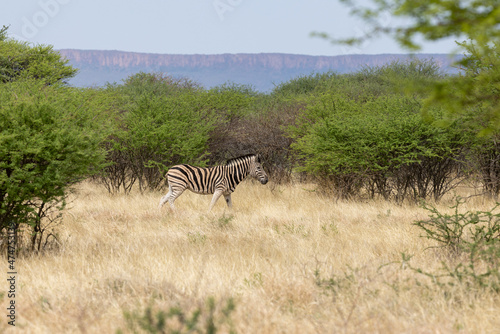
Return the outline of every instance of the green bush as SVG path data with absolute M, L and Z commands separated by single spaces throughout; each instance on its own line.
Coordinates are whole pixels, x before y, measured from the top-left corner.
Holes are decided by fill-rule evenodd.
M 7 37 L 7 28 L 4 26 L 0 31 L 0 83 L 3 83 L 20 79 L 34 79 L 42 81 L 46 84 L 52 84 L 64 82 L 76 74 L 77 70 L 67 64 L 68 60 L 63 59 L 59 53 L 53 50 L 52 46 L 38 45 L 31 45 L 28 43 L 15 40 Z
M 259 94 L 247 86 L 227 84 L 206 90 L 186 79 L 176 79 L 160 73 L 140 73 L 130 77 L 121 85 L 108 86 L 108 92 L 115 97 L 115 118 L 118 129 L 106 144 L 110 164 L 101 178 L 111 191 L 128 190 L 137 182 L 141 189 L 157 189 L 163 187 L 162 176 L 167 167 L 177 163 L 215 164 L 239 155 L 258 152 L 264 157 L 271 177 L 279 182 L 291 180 L 292 162 L 298 156 L 301 162 L 298 170 L 331 182 L 348 197 L 366 190 L 372 196 L 379 195 L 398 199 L 434 196 L 438 198 L 455 184 L 449 177 L 457 168 L 456 157 L 461 154 L 458 146 L 453 143 L 453 155 L 443 145 L 429 142 L 425 137 L 445 136 L 443 131 L 433 130 L 420 120 L 420 96 L 404 98 L 402 88 L 408 82 L 423 82 L 441 77 L 435 62 L 416 61 L 396 62 L 377 68 L 366 68 L 355 74 L 318 73 L 300 77 L 278 86 L 270 95 Z M 331 151 L 336 151 L 344 157 L 338 161 Z M 330 140 L 333 132 L 344 139 Z M 412 134 L 412 143 L 406 142 L 407 132 Z M 294 140 L 295 156 L 291 154 L 290 146 Z M 292 129 L 288 137 L 285 132 L 286 127 Z M 419 128 L 420 138 L 412 132 Z M 457 141 L 456 137 L 450 136 L 447 140 Z M 438 146 L 426 150 L 425 145 Z M 438 174 L 434 173 L 430 168 L 437 168 Z M 411 180 L 412 173 L 419 176 Z
M 105 153 L 99 146 L 107 135 L 103 113 L 98 109 L 99 103 L 93 91 L 53 86 L 46 86 L 44 80 L 32 81 L 18 81 L 0 85 L 0 231 L 4 236 L 9 225 L 14 224 L 16 232 L 27 228 L 31 234 L 31 248 L 40 250 L 44 229 L 42 222 L 44 218 L 51 219 L 56 218 L 58 211 L 64 207 L 66 196 L 71 186 L 97 171 L 103 166 Z
M 233 299 L 229 298 L 221 308 L 217 306 L 214 298 L 211 297 L 207 299 L 206 306 L 197 308 L 191 312 L 186 311 L 180 307 L 171 307 L 167 312 L 160 310 L 155 310 L 150 306 L 145 309 L 144 312 L 124 312 L 124 316 L 129 330 L 134 333 L 176 333 L 180 334 L 187 333 L 201 333 L 214 334 L 222 331 L 225 333 L 235 333 L 234 327 L 232 322 L 231 315 L 235 309 L 235 305 Z M 122 333 L 121 328 L 116 333 Z
M 115 130 L 106 143 L 109 164 L 97 178 L 104 184 L 110 192 L 130 191 L 133 185 L 137 183 L 141 191 L 158 189 L 164 186 L 164 174 L 170 166 L 181 163 L 190 163 L 202 166 L 206 164 L 208 154 L 207 149 L 210 135 L 219 122 L 224 122 L 223 118 L 206 105 L 206 93 L 190 81 L 174 79 L 164 75 L 140 73 L 127 79 L 123 86 L 108 86 L 105 92 L 113 102 Z
M 113 108 L 116 129 L 105 145 L 108 150 L 108 160 L 110 164 L 98 178 L 111 192 L 130 191 L 134 184 L 138 184 L 141 190 L 149 189 L 153 190 L 165 187 L 164 178 L 166 170 L 173 165 L 181 163 L 189 163 L 204 166 L 209 162 L 213 164 L 239 155 L 235 147 L 239 147 L 239 143 L 230 142 L 226 140 L 238 131 L 234 125 L 251 114 L 251 107 L 259 94 L 246 86 L 227 84 L 207 90 L 200 88 L 197 84 L 185 79 L 176 79 L 160 73 L 140 73 L 127 78 L 122 85 L 109 85 L 106 90 L 111 99 L 115 101 Z
M 406 199 L 416 200 L 432 196 L 437 200 L 447 191 L 455 186 L 460 155 L 468 143 L 466 135 L 457 129 L 439 129 L 423 121 L 419 112 L 420 104 L 418 100 L 396 95 L 374 98 L 366 102 L 349 99 L 337 93 L 325 94 L 307 106 L 302 117 L 289 130 L 290 136 L 296 141 L 291 145 L 299 160 L 298 171 L 303 171 L 320 179 L 322 184 L 336 189 L 340 197 L 359 196 L 363 191 L 371 197 L 380 195 L 387 199 L 393 198 L 399 201 Z
M 374 67 L 365 67 L 358 71 L 353 73 L 338 74 L 334 72 L 314 73 L 298 77 L 277 86 L 273 91 L 271 95 L 279 97 L 297 98 L 301 96 L 309 96 L 335 92 L 345 97 L 359 101 L 366 101 L 377 97 L 391 95 L 400 95 L 405 93 L 405 89 L 414 86 L 422 87 L 434 82 L 446 76 L 440 70 L 438 64 L 431 59 L 411 59 L 406 61 L 395 60 L 385 65 Z
M 475 138 L 475 144 L 472 149 L 468 161 L 468 167 L 469 167 L 471 176 L 477 176 L 480 184 L 486 194 L 497 199 L 500 192 L 500 134 L 497 134 L 486 137 L 484 136 Z
M 309 75 L 303 75 L 280 84 L 275 87 L 272 92 L 272 95 L 280 97 L 296 97 L 302 95 L 306 95 L 314 93 L 319 87 L 324 86 L 326 82 L 330 82 L 335 81 L 344 76 L 340 75 L 333 72 L 327 72 L 325 73 L 313 73 Z
M 214 87 L 206 91 L 203 95 L 203 103 L 205 107 L 215 112 L 220 116 L 223 116 L 227 121 L 231 121 L 232 119 L 245 116 L 250 112 L 250 108 L 253 104 L 255 99 L 259 94 L 247 86 L 234 84 L 226 84 Z
M 437 247 L 445 250 L 449 256 L 450 261 L 443 261 L 441 272 L 437 273 L 432 273 L 419 268 L 411 268 L 432 278 L 435 283 L 442 285 L 451 285 L 462 284 L 469 288 L 476 288 L 489 289 L 496 292 L 500 292 L 500 214 L 494 212 L 500 204 L 488 211 L 472 211 L 460 212 L 460 205 L 465 203 L 463 199 L 456 198 L 456 204 L 451 208 L 455 211 L 451 214 L 443 214 L 433 207 L 426 205 L 422 206 L 430 213 L 429 219 L 416 221 L 415 225 L 422 229 L 425 233 L 423 237 L 437 241 Z
M 195 92 L 201 90 L 198 84 L 186 78 L 176 78 L 160 72 L 148 73 L 140 72 L 130 76 L 124 80 L 123 85 L 119 86 L 121 93 L 129 97 L 133 100 L 144 95 L 167 96 L 177 95 L 178 93 L 190 91 Z
M 244 130 L 243 133 L 240 124 L 246 120 L 254 114 L 253 108 L 259 95 L 248 86 L 231 84 L 225 84 L 206 91 L 202 94 L 202 103 L 212 114 L 217 116 L 218 121 L 216 126 L 210 134 L 208 145 L 209 161 L 212 165 L 222 162 L 235 157 L 250 153 L 255 153 L 256 151 L 248 150 L 248 146 L 243 138 L 247 135 Z
M 137 177 L 141 189 L 158 189 L 166 171 L 171 165 L 182 163 L 193 163 L 202 166 L 206 163 L 206 151 L 210 132 L 214 129 L 217 119 L 199 104 L 199 96 L 190 93 L 178 94 L 175 98 L 151 96 L 142 96 L 137 102 L 136 106 L 125 115 L 125 123 L 127 127 L 126 138 L 127 147 L 131 158 L 133 171 Z

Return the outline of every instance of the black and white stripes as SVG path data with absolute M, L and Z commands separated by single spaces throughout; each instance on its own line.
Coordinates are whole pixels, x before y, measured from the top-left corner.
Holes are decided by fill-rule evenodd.
M 262 168 L 260 156 L 252 154 L 229 160 L 225 165 L 208 168 L 203 168 L 187 165 L 186 164 L 173 166 L 167 173 L 167 177 L 169 188 L 169 192 L 161 198 L 159 206 L 160 208 L 168 201 L 173 210 L 174 208 L 174 201 L 178 197 L 187 189 L 200 194 L 214 194 L 210 204 L 209 211 L 211 210 L 221 195 L 224 195 L 226 201 L 229 208 L 231 208 L 231 194 L 235 189 L 238 184 L 248 176 L 256 177 L 262 184 L 268 183 L 268 177 Z

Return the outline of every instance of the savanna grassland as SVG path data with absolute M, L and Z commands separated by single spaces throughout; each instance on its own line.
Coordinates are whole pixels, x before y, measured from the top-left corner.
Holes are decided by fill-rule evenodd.
M 13 333 L 454 333 L 496 333 L 500 327 L 500 213 L 493 199 L 500 196 L 499 54 L 497 44 L 486 53 L 478 52 L 475 44 L 460 44 L 469 54 L 458 63 L 464 72 L 454 76 L 443 73 L 434 60 L 395 62 L 375 68 L 365 68 L 356 73 L 314 73 L 279 84 L 267 94 L 246 86 L 231 83 L 207 89 L 187 78 L 176 78 L 164 73 L 136 73 L 120 83 L 84 88 L 69 86 L 66 81 L 78 72 L 50 46 L 32 45 L 9 37 L 5 26 L 0 31 L 0 262 L 5 290 L 0 290 L 0 301 L 5 313 L 0 319 L 0 332 Z M 246 154 L 258 154 L 271 181 L 265 187 L 246 180 L 233 195 L 234 212 L 227 212 L 222 199 L 210 214 L 206 212 L 211 198 L 188 193 L 176 200 L 177 211 L 157 210 L 158 202 L 165 193 L 165 173 L 174 165 L 214 166 Z M 9 274 L 14 269 L 17 273 L 14 281 Z M 15 311 L 6 309 L 15 303 Z
M 494 333 L 500 326 L 500 303 L 498 295 L 481 289 L 467 289 L 461 284 L 442 289 L 426 276 L 409 267 L 438 272 L 444 261 L 450 261 L 450 255 L 442 249 L 428 249 L 435 243 L 425 238 L 413 222 L 428 217 L 428 212 L 415 205 L 398 205 L 385 201 L 335 201 L 314 191 L 317 186 L 302 184 L 281 186 L 271 185 L 263 186 L 247 180 L 239 186 L 233 196 L 233 213 L 226 212 L 225 202 L 220 200 L 211 214 L 206 212 L 211 197 L 186 193 L 178 199 L 176 213 L 156 208 L 162 193 L 152 192 L 111 195 L 101 186 L 88 182 L 77 185 L 59 225 L 52 227 L 58 241 L 51 240 L 42 253 L 20 255 L 16 260 L 18 283 L 16 300 L 18 316 L 16 327 L 8 326 L 6 318 L 2 317 L 1 330 L 6 333 L 83 333 L 148 332 L 139 328 L 150 310 L 153 325 L 159 312 L 183 315 L 167 317 L 166 332 L 187 331 L 188 321 L 199 311 L 193 326 L 201 333 L 209 331 L 247 333 Z M 463 206 L 463 210 L 490 210 L 494 202 L 479 196 L 470 198 Z M 446 212 L 453 202 L 446 197 L 436 207 Z M 402 253 L 414 255 L 408 263 L 402 262 Z M 1 272 L 7 272 L 6 261 L 1 261 Z

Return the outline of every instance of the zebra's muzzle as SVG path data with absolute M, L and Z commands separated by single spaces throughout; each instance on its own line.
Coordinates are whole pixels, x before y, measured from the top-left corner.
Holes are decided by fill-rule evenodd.
M 260 180 L 261 184 L 265 185 L 266 184 L 268 183 L 268 179 L 266 178 L 267 179 L 262 179 Z

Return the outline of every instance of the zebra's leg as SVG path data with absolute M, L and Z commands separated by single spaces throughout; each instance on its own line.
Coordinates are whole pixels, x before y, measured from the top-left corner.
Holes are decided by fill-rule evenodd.
M 168 199 L 168 201 L 172 210 L 175 210 L 174 201 L 184 192 L 185 188 L 184 189 L 180 189 L 175 191 L 175 193 L 173 190 L 171 195 Z
M 169 191 L 166 195 L 161 198 L 159 204 L 158 208 L 161 209 L 161 208 L 169 199 L 169 198 L 172 194 L 172 189 L 170 185 L 169 186 Z
M 230 210 L 232 209 L 231 194 L 227 194 L 229 195 L 224 195 L 224 197 L 226 201 L 227 205 Z
M 209 209 L 208 211 L 210 212 L 215 204 L 222 194 L 222 191 L 220 190 L 216 190 L 213 195 L 212 200 L 210 204 Z

